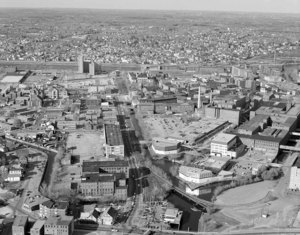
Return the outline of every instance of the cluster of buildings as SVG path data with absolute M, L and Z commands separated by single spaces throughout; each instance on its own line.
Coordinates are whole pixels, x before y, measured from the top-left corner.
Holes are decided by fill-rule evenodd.
M 80 190 L 82 195 L 86 197 L 95 197 L 93 198 L 104 196 L 113 196 L 120 200 L 125 200 L 127 197 L 127 182 L 126 182 L 129 177 L 129 165 L 127 161 L 121 160 L 117 160 L 115 161 L 84 161 L 82 164 L 82 176 L 80 184 Z
M 74 230 L 74 222 L 73 217 L 70 216 L 52 217 L 45 220 L 39 220 L 35 222 L 32 226 L 29 225 L 28 216 L 22 215 L 18 215 L 14 220 L 12 227 L 12 234 L 15 235 L 23 235 L 27 234 L 34 235 L 45 235 L 43 234 L 50 235 L 72 235 Z
M 83 53 L 90 59 L 94 60 L 98 63 L 121 63 L 144 64 L 169 64 L 173 63 L 182 64 L 226 64 L 235 63 L 255 57 L 268 55 L 279 54 L 299 48 L 299 42 L 290 35 L 277 32 L 275 36 L 272 32 L 259 31 L 251 27 L 232 28 L 222 27 L 215 29 L 198 26 L 198 16 L 191 16 L 191 21 L 187 24 L 164 21 L 164 25 L 147 25 L 141 24 L 136 21 L 132 22 L 128 17 L 129 24 L 117 23 L 119 25 L 109 24 L 101 24 L 83 28 L 69 25 L 69 21 L 60 22 L 62 29 L 55 29 L 37 21 L 29 22 L 25 19 L 8 24 L 17 30 L 24 31 L 24 26 L 27 30 L 20 37 L 6 30 L 6 22 L 0 29 L 2 33 L 0 47 L 1 55 L 0 59 L 5 60 L 38 61 L 58 61 L 63 62 L 76 61 L 78 54 Z M 26 23 L 35 25 L 34 29 L 28 28 Z M 98 14 L 93 16 L 97 18 Z

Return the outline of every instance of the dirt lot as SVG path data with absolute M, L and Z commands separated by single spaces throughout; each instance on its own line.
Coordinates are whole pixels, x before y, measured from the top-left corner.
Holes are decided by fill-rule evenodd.
M 67 140 L 67 148 L 71 147 L 76 146 L 76 150 L 73 150 L 72 155 L 79 155 L 80 157 L 80 163 L 84 160 L 92 160 L 90 159 L 98 160 L 102 157 L 104 157 L 104 151 L 103 144 L 105 143 L 104 136 L 103 132 L 91 133 L 84 133 L 76 132 L 74 133 L 70 133 Z
M 243 228 L 242 226 L 259 228 L 266 227 L 286 227 L 293 226 L 295 219 L 300 208 L 300 204 L 299 195 L 287 194 L 286 190 L 289 180 L 289 168 L 283 168 L 284 176 L 276 181 L 267 181 L 232 189 L 222 194 L 217 198 L 217 202 L 221 202 L 226 205 L 220 211 L 226 218 L 228 217 L 240 222 L 240 225 L 235 226 L 236 229 Z M 267 218 L 262 217 L 263 214 L 268 214 Z M 245 203 L 244 206 L 240 204 Z

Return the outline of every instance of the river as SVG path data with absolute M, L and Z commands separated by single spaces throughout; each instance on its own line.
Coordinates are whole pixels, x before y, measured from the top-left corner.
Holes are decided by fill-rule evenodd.
M 183 216 L 181 222 L 180 230 L 198 231 L 198 226 L 199 220 L 201 216 L 201 210 L 197 211 L 191 209 L 194 207 L 192 203 L 188 201 L 184 198 L 175 192 L 171 192 L 167 198 L 166 199 L 166 200 L 180 210 L 183 211 Z

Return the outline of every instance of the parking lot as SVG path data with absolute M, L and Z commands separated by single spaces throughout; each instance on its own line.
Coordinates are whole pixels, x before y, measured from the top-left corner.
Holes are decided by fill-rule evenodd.
M 67 140 L 67 148 L 71 148 L 74 147 L 72 151 L 71 150 L 72 155 L 76 156 L 76 155 L 80 157 L 80 163 L 84 160 L 99 160 L 104 157 L 104 151 L 103 144 L 105 143 L 104 136 L 102 132 L 93 133 L 89 133 L 85 132 L 83 133 L 79 132 L 69 133 Z

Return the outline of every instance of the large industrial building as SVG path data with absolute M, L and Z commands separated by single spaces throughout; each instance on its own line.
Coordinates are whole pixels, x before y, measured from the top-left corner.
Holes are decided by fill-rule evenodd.
M 104 126 L 105 146 L 105 151 L 107 159 L 110 155 L 112 155 L 122 157 L 124 157 L 124 145 L 123 141 L 122 136 L 119 125 L 111 124 L 105 124 Z
M 277 101 L 268 101 L 262 103 L 260 107 L 255 111 L 250 111 L 250 120 L 242 125 L 234 132 L 247 147 L 255 149 L 276 152 L 278 152 L 280 145 L 285 145 L 288 141 L 290 137 L 290 132 L 295 131 L 299 122 L 300 110 L 300 106 L 292 104 L 290 101 L 283 102 Z
M 85 196 L 97 197 L 102 196 L 114 196 L 117 198 L 124 200 L 127 196 L 127 189 L 126 178 L 129 178 L 129 165 L 127 161 L 84 161 L 82 165 L 82 176 L 80 186 L 81 193 Z

